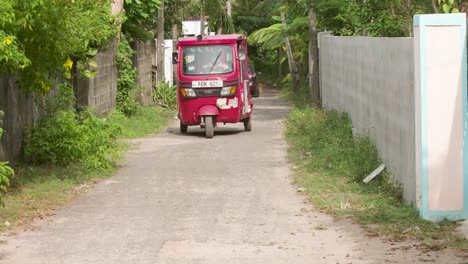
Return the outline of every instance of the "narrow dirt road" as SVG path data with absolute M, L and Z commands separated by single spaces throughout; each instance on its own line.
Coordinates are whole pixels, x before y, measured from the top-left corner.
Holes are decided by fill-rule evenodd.
M 134 141 L 137 147 L 128 153 L 127 163 L 114 177 L 101 183 L 65 208 L 57 211 L 56 215 L 42 222 L 35 231 L 28 231 L 12 237 L 3 237 L 4 242 L 0 245 L 0 263 L 5 264 L 176 264 L 189 263 L 212 264 L 238 264 L 367 263 L 463 263 L 450 252 L 425 253 L 415 250 L 411 243 L 393 243 L 367 237 L 360 228 L 347 222 L 335 221 L 331 218 L 313 210 L 312 206 L 299 194 L 291 183 L 289 165 L 286 160 L 286 144 L 282 136 L 283 122 L 287 115 L 288 107 L 273 91 L 262 91 L 262 97 L 255 100 L 253 132 L 244 132 L 242 124 L 221 126 L 216 129 L 214 140 L 205 139 L 203 131 L 198 128 L 189 128 L 189 135 L 180 135 L 176 121 L 164 134 Z

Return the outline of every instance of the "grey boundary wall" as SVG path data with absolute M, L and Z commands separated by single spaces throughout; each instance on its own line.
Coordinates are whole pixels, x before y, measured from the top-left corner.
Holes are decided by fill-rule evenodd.
M 322 102 L 324 107 L 334 109 L 348 113 L 352 121 L 355 131 L 360 134 L 367 133 L 372 137 L 376 144 L 380 155 L 388 169 L 393 173 L 404 189 L 404 199 L 411 203 L 416 203 L 415 182 L 415 160 L 414 79 L 413 38 L 385 38 L 321 36 L 319 40 L 320 76 Z
M 98 65 L 97 69 L 97 75 L 93 78 L 88 79 L 86 78 L 77 78 L 74 84 L 75 93 L 76 95 L 78 104 L 93 107 L 95 110 L 96 114 L 101 116 L 106 114 L 110 111 L 115 108 L 116 104 L 118 71 L 115 59 L 116 48 L 115 47 L 97 54 L 94 59 Z
M 18 160 L 22 155 L 23 135 L 26 127 L 32 124 L 40 115 L 38 104 L 35 103 L 33 96 L 29 96 L 22 93 L 16 83 L 19 77 L 8 75 L 0 75 L 0 110 L 6 114 L 4 115 L 2 128 L 5 130 L 0 142 L 0 161 L 11 160 Z
M 43 97 L 28 95 L 24 94 L 18 86 L 17 81 L 19 77 L 15 75 L 0 75 L 0 110 L 5 112 L 2 127 L 5 131 L 0 141 L 0 161 L 17 161 L 22 159 L 23 141 L 23 137 L 26 129 L 33 124 L 41 115 L 43 111 L 45 99 Z M 94 78 L 88 79 L 76 79 L 74 82 L 74 88 L 78 104 L 88 106 L 94 107 L 97 115 L 103 116 L 116 107 L 117 83 L 117 66 L 115 60 L 115 52 L 116 48 L 112 48 L 107 51 L 98 53 L 94 59 L 97 63 L 97 74 Z M 144 105 L 150 105 L 152 101 L 152 58 L 149 54 L 153 48 L 150 40 L 148 43 L 141 43 L 137 45 L 138 52 L 135 58 L 135 66 L 139 73 L 138 80 L 138 84 L 144 88 L 139 95 L 140 102 Z
M 143 105 L 147 106 L 154 104 L 152 99 L 153 95 L 153 58 L 156 51 L 155 50 L 154 40 L 150 40 L 145 42 L 136 42 L 135 47 L 136 52 L 133 63 L 138 70 L 138 84 L 141 90 L 139 91 L 138 98 L 139 102 Z

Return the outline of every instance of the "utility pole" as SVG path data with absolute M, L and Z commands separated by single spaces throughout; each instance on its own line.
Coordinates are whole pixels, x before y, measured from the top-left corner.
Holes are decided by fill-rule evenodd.
M 229 18 L 230 17 L 232 16 L 232 5 L 230 0 L 226 1 L 227 14 Z
M 165 79 L 165 59 L 164 38 L 164 1 L 161 1 L 161 6 L 159 10 L 158 11 L 157 40 L 157 57 L 158 55 L 157 64 L 157 83 L 162 83 Z

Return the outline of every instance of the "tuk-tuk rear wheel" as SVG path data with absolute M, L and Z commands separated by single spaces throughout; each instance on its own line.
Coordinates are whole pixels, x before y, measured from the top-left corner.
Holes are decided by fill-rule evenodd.
M 244 122 L 244 127 L 245 131 L 251 131 L 252 129 L 252 122 L 250 117 L 249 117 L 245 119 L 244 118 L 243 124 Z
M 206 138 L 213 138 L 214 134 L 214 128 L 213 117 L 211 116 L 206 116 L 205 119 L 205 128 Z
M 188 129 L 188 125 L 183 124 L 181 120 L 180 122 L 180 132 L 183 134 L 187 133 Z

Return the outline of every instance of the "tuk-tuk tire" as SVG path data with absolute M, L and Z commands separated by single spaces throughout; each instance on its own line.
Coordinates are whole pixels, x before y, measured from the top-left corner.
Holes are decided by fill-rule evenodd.
M 245 131 L 251 131 L 252 129 L 252 124 L 251 117 L 247 117 L 249 118 L 244 119 L 243 124 L 244 122 L 244 127 Z
M 188 130 L 188 125 L 183 124 L 181 120 L 180 122 L 180 131 L 182 134 L 186 134 Z
M 213 116 L 206 116 L 205 119 L 205 130 L 206 138 L 213 138 L 214 136 L 214 129 Z

